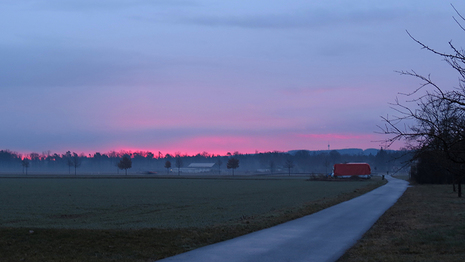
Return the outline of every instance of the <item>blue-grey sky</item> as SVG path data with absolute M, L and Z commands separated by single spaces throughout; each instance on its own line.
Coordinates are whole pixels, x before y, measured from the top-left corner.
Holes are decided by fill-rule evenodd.
M 205 151 L 215 153 L 305 149 L 326 149 L 329 142 L 332 148 L 378 148 L 384 136 L 375 133 L 383 115 L 392 114 L 388 103 L 393 102 L 398 92 L 413 91 L 419 84 L 418 80 L 399 75 L 396 70 L 416 70 L 449 88 L 457 85 L 457 75 L 438 57 L 421 48 L 407 35 L 406 31 L 437 50 L 448 51 L 449 40 L 461 47 L 465 35 L 452 18 L 457 15 L 450 4 L 465 13 L 464 1 L 415 0 L 373 1 L 350 0 L 330 1 L 278 0 L 240 1 L 174 0 L 58 0 L 0 1 L 0 119 L 2 123 L 0 148 L 21 152 L 42 151 L 64 152 L 68 150 L 88 153 L 122 149 L 193 153 Z

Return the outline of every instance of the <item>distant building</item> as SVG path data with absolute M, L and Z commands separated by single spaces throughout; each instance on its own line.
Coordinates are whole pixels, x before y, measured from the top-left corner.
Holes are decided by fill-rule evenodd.
M 355 176 L 365 178 L 370 178 L 371 176 L 371 169 L 368 163 L 345 163 L 343 164 L 335 164 L 333 170 L 333 175 L 334 177 L 347 178 Z
M 211 172 L 213 168 L 215 165 L 215 163 L 191 163 L 185 168 L 181 168 L 181 172 L 188 173 L 200 173 Z

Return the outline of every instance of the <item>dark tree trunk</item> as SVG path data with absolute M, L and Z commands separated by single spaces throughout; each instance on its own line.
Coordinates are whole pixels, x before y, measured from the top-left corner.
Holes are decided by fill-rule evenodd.
M 461 185 L 462 179 L 463 178 L 459 177 L 457 182 L 458 184 L 458 197 L 460 198 L 462 195 L 462 190 Z

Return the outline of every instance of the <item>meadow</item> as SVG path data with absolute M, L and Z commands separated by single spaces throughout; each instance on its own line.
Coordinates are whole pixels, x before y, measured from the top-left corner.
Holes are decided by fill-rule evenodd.
M 452 185 L 415 185 L 408 188 L 393 207 L 386 212 L 363 237 L 360 241 L 341 257 L 337 262 L 384 261 L 401 262 L 416 261 L 441 261 L 460 262 L 465 261 L 465 198 L 457 198 L 457 193 L 452 191 Z
M 309 181 L 302 178 L 285 178 L 175 179 L 152 178 L 146 179 L 30 178 L 0 178 L 0 252 L 2 261 L 151 261 L 170 256 L 275 225 L 310 214 L 367 192 L 385 183 L 379 177 L 368 180 L 339 182 Z
M 208 226 L 259 215 L 283 209 L 301 206 L 308 202 L 350 192 L 370 184 L 374 180 L 342 182 L 307 181 L 303 178 L 297 179 L 121 179 L 63 179 L 57 178 L 45 179 L 9 178 L 0 180 L 0 224 L 4 227 L 69 228 L 80 229 L 124 229 L 197 227 Z

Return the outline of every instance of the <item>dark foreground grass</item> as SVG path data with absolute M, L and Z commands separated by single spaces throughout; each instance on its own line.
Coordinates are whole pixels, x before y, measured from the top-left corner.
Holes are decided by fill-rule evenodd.
M 339 194 L 351 192 L 372 183 L 380 181 L 379 177 L 368 180 L 339 182 L 323 181 L 305 181 L 305 177 L 286 179 L 268 178 L 246 179 L 163 179 L 158 178 L 144 179 L 124 179 L 50 178 L 46 179 L 18 178 L 0 178 L 0 224 L 4 227 L 18 227 L 85 229 L 110 229 L 179 228 L 204 227 L 225 223 L 247 217 L 251 217 L 290 207 L 299 207 L 311 201 L 335 196 Z
M 365 261 L 454 261 L 460 262 L 465 261 L 465 199 L 457 197 L 456 193 L 452 192 L 452 185 L 417 185 L 408 189 L 395 205 L 387 211 L 356 245 L 347 252 L 338 262 Z
M 245 217 L 214 226 L 194 228 L 166 229 L 151 228 L 147 229 L 127 230 L 55 229 L 33 228 L 0 228 L 0 261 L 152 261 L 184 252 L 203 246 L 232 238 L 248 233 L 272 226 L 316 212 L 328 207 L 355 197 L 372 190 L 383 183 L 373 183 L 349 193 L 342 194 L 332 197 L 313 201 L 299 207 L 286 208 L 251 217 Z

